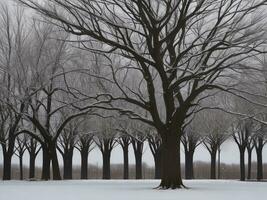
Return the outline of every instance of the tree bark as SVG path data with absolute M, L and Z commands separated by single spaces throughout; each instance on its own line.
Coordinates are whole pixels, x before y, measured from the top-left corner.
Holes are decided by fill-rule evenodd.
M 216 179 L 216 150 L 212 150 L 212 152 L 210 152 L 211 158 L 210 173 L 210 179 Z
M 19 162 L 20 176 L 20 180 L 23 180 L 23 157 L 21 154 L 19 157 Z
M 155 179 L 160 179 L 161 177 L 161 150 L 160 150 L 154 155 L 155 169 Z
M 248 150 L 248 164 L 247 175 L 247 179 L 250 180 L 251 178 L 251 169 L 252 155 L 252 149 L 250 150 Z
M 61 178 L 59 166 L 57 154 L 56 147 L 54 144 L 51 148 L 50 146 L 50 152 L 52 164 L 53 178 L 53 180 L 61 180 Z
M 240 181 L 245 181 L 245 148 L 239 148 L 240 152 Z
M 125 145 L 123 148 L 123 152 L 124 164 L 123 179 L 129 179 L 129 164 L 128 149 L 128 145 Z
M 263 179 L 263 171 L 262 156 L 262 149 L 264 148 L 260 147 L 258 147 L 256 148 L 257 160 L 257 180 L 259 181 Z
M 8 153 L 4 153 L 3 155 L 4 159 L 3 168 L 3 180 L 11 180 L 11 166 L 12 154 Z
M 109 151 L 106 151 L 102 153 L 103 159 L 103 179 L 109 179 L 111 178 L 110 167 L 110 157 L 111 155 Z
M 185 151 L 185 179 L 194 179 L 193 161 L 193 159 L 194 151 Z
M 142 179 L 142 152 L 136 152 L 135 155 L 135 160 L 136 166 L 135 164 L 136 175 L 136 179 Z
M 161 165 L 161 182 L 159 187 L 166 189 L 172 188 L 173 189 L 180 188 L 184 187 L 181 176 L 180 155 L 180 136 L 174 131 L 166 134 L 162 134 L 162 138 Z
M 50 178 L 50 155 L 49 151 L 47 147 L 42 146 L 43 157 L 42 172 L 42 180 L 49 180 Z
M 80 151 L 81 157 L 81 179 L 88 179 L 88 154 L 89 156 L 88 150 L 82 150 Z
M 63 179 L 67 180 L 72 179 L 72 169 L 73 165 L 72 167 L 73 155 L 73 149 L 74 148 L 70 149 L 66 152 L 65 151 L 65 155 L 63 157 Z

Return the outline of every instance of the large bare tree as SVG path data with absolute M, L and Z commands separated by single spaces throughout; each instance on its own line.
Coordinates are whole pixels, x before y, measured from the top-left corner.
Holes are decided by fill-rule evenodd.
M 95 96 L 90 93 L 90 100 L 95 99 L 96 103 L 80 108 L 85 109 L 92 106 L 102 109 L 118 111 L 122 114 L 127 115 L 132 119 L 141 121 L 155 127 L 162 140 L 162 178 L 160 186 L 164 188 L 179 188 L 183 186 L 180 170 L 180 141 L 182 134 L 182 127 L 193 111 L 198 109 L 198 102 L 206 98 L 200 95 L 207 90 L 218 89 L 227 90 L 226 84 L 221 84 L 220 79 L 228 79 L 227 83 L 231 83 L 229 74 L 238 74 L 240 67 L 248 68 L 249 65 L 239 65 L 244 61 L 260 53 L 262 49 L 264 29 L 262 19 L 256 15 L 266 3 L 266 0 L 251 1 L 243 0 L 236 1 L 216 0 L 187 0 L 183 1 L 171 0 L 160 1 L 148 0 L 95 0 L 91 1 L 83 0 L 51 0 L 44 3 L 37 0 L 18 0 L 22 3 L 34 9 L 46 17 L 52 23 L 57 25 L 66 31 L 77 36 L 82 48 L 107 56 L 116 58 L 109 59 L 99 66 L 104 74 L 97 76 L 101 81 L 111 84 L 117 89 L 116 93 L 107 92 L 99 93 Z M 137 84 L 130 85 L 133 75 L 138 79 Z M 129 106 L 123 108 L 119 102 L 126 102 Z M 140 109 L 130 109 L 136 106 Z

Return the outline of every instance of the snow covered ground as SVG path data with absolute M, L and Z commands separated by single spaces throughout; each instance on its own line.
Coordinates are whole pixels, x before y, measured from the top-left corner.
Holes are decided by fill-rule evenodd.
M 0 181 L 0 200 L 79 200 L 180 200 L 215 200 L 254 200 L 251 198 L 260 198 L 267 199 L 267 183 L 250 182 L 228 181 L 225 180 L 219 181 L 201 180 L 185 181 L 186 186 L 190 187 L 190 189 L 174 190 L 160 190 L 152 189 L 159 185 L 159 181 L 129 181 L 113 180 L 109 181 L 97 180 L 80 181 L 64 181 L 54 182 L 55 181 L 44 182 L 7 181 L 7 182 Z

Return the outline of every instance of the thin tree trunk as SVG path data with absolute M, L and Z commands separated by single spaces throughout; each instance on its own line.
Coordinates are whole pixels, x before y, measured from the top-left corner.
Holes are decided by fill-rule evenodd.
M 193 163 L 193 159 L 194 151 L 185 151 L 185 178 L 188 179 L 194 179 L 194 174 Z
M 162 154 L 161 161 L 161 180 L 160 187 L 164 189 L 172 188 L 173 189 L 184 187 L 183 186 L 181 175 L 180 156 L 180 138 L 176 131 L 169 133 L 166 137 L 166 134 L 162 135 L 162 147 L 161 156 Z
M 21 155 L 19 155 L 19 162 L 20 176 L 20 180 L 23 180 L 23 156 Z
M 247 179 L 250 180 L 251 178 L 251 166 L 252 154 L 252 150 L 248 150 L 248 164 Z
M 136 174 L 136 179 L 142 179 L 142 152 L 136 152 L 135 155 L 135 160 L 136 166 L 135 164 Z
M 216 179 L 216 150 L 214 150 L 209 154 L 211 155 L 211 159 L 210 172 L 210 179 Z
M 123 179 L 129 179 L 129 164 L 128 149 L 128 145 L 127 145 L 123 147 L 123 152 L 124 164 Z
M 245 181 L 245 148 L 240 148 L 240 181 Z
M 73 149 L 69 149 L 65 154 L 63 157 L 63 165 L 64 163 L 63 172 L 63 179 L 68 180 L 68 179 L 72 179 L 72 166 L 73 168 L 72 164 L 73 154 Z
M 219 146 L 218 151 L 218 177 L 216 178 L 221 179 L 221 167 L 220 169 L 221 161 L 221 157 L 220 159 L 221 155 L 221 151 Z
M 160 150 L 154 155 L 155 167 L 155 179 L 160 179 L 161 177 L 161 150 Z
M 88 154 L 89 156 L 88 150 L 81 150 L 80 154 L 81 152 L 81 179 L 87 179 L 88 177 Z
M 111 178 L 110 167 L 110 154 L 111 156 L 110 152 L 106 151 L 107 152 L 103 152 L 103 177 L 102 175 L 103 179 L 109 179 Z
M 262 147 L 258 147 L 256 150 L 257 158 L 257 180 L 259 181 L 263 179 L 263 171 L 262 156 Z

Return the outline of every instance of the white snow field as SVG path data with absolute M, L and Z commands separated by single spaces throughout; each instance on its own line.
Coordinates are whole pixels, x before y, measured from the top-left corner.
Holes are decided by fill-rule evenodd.
M 60 181 L 56 182 L 52 181 L 42 182 L 12 181 L 0 182 L 0 200 L 180 200 L 238 200 L 252 200 L 258 198 L 267 199 L 267 183 L 261 182 L 245 182 L 222 180 L 218 181 L 202 180 L 184 181 L 185 185 L 191 189 L 171 190 L 162 190 L 152 189 L 159 185 L 159 181 L 150 180 L 134 181 L 110 180 L 112 181 L 94 180 L 82 181 L 78 180 L 76 181 Z

